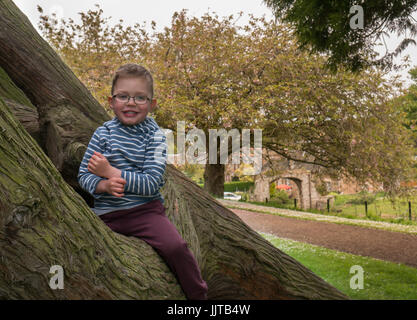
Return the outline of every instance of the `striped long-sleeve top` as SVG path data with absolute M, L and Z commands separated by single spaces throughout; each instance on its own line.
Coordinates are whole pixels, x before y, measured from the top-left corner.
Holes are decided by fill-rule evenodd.
M 163 204 L 164 200 L 159 190 L 164 184 L 163 175 L 166 167 L 167 151 L 166 137 L 153 118 L 148 116 L 141 122 L 132 126 L 124 126 L 116 116 L 96 129 L 90 141 L 79 168 L 78 179 L 80 186 L 94 197 L 94 206 L 93 211 L 98 215 L 117 210 L 127 209 L 159 198 Z M 95 191 L 98 183 L 105 178 L 97 176 L 88 171 L 87 165 L 95 150 L 104 155 L 112 166 L 122 171 L 120 176 L 126 180 L 123 197 L 117 197 L 107 193 L 96 193 Z

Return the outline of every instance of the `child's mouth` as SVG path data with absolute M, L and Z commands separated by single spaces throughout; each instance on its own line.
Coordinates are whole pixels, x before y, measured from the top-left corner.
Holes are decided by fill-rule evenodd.
M 123 114 L 127 117 L 133 117 L 137 115 L 138 113 L 139 112 L 128 111 L 127 112 L 123 112 Z

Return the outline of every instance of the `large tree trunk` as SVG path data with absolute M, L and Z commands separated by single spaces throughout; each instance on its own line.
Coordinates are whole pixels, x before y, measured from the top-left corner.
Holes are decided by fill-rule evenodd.
M 77 187 L 77 182 L 73 173 L 77 166 L 77 159 L 81 153 L 79 148 L 88 142 L 92 132 L 103 122 L 110 118 L 105 111 L 73 73 L 36 31 L 30 22 L 10 0 L 1 0 L 0 5 L 1 10 L 0 49 L 0 65 L 36 108 L 38 112 L 39 132 L 41 146 L 68 183 L 73 187 Z
M 107 228 L 75 191 L 77 170 L 88 141 L 95 128 L 109 117 L 57 55 L 36 32 L 27 19 L 10 0 L 1 0 L 0 5 L 0 65 L 11 79 L 6 90 L 0 92 L 5 99 L 0 99 L 0 298 L 23 299 L 184 299 L 182 290 L 164 262 L 151 247 L 141 240 L 116 234 Z M 196 257 L 208 286 L 210 299 L 346 299 L 344 295 L 293 259 L 271 245 L 232 213 L 172 166 L 168 164 L 165 176 L 166 183 L 162 190 L 167 214 L 177 227 Z M 61 265 L 65 273 L 65 286 L 63 290 L 52 290 L 49 286 L 51 265 Z M 32 133 L 40 145 L 28 133 Z
M 221 163 L 221 159 L 222 157 L 221 153 L 224 152 L 226 153 L 227 157 L 232 153 L 232 144 L 227 143 L 227 151 L 222 151 L 220 147 L 220 143 L 225 143 L 225 140 L 220 139 L 221 141 L 216 148 L 216 163 L 210 163 L 210 161 L 207 161 L 204 172 L 204 185 L 203 189 L 211 195 L 218 198 L 223 198 L 224 194 L 225 170 L 225 164 Z M 213 142 L 209 139 L 208 143 Z M 208 152 L 212 152 L 211 148 Z
M 204 177 L 204 190 L 211 195 L 215 197 L 223 198 L 224 189 L 225 173 L 224 175 L 225 169 L 225 165 L 220 163 L 216 164 L 211 164 L 207 163 L 205 166 Z

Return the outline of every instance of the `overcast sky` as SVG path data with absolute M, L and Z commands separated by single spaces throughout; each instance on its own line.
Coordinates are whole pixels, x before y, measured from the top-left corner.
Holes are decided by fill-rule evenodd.
M 99 4 L 103 12 L 104 17 L 112 17 L 112 22 L 117 23 L 119 19 L 123 19 L 126 24 L 132 25 L 135 23 L 143 24 L 146 20 L 148 27 L 151 21 L 155 21 L 157 25 L 157 30 L 162 30 L 165 26 L 169 26 L 171 22 L 172 14 L 185 8 L 190 16 L 195 16 L 199 17 L 208 12 L 216 12 L 220 17 L 232 15 L 237 15 L 239 11 L 243 11 L 244 15 L 239 21 L 239 24 L 245 24 L 249 13 L 257 17 L 264 15 L 268 18 L 272 18 L 272 11 L 260 0 L 240 1 L 242 0 L 177 0 L 173 1 L 161 0 L 140 1 L 136 0 L 77 0 L 73 1 L 63 0 L 14 0 L 14 3 L 27 15 L 29 19 L 36 28 L 39 20 L 39 14 L 36 8 L 39 4 L 47 14 L 56 13 L 58 17 L 69 18 L 79 21 L 78 16 L 78 12 L 84 12 L 94 8 L 94 4 Z M 411 59 L 411 65 L 417 66 L 417 47 L 412 45 L 406 50 L 405 54 L 409 54 Z M 399 41 L 393 36 L 388 43 L 390 49 L 394 48 Z M 407 71 L 401 71 L 401 76 L 408 84 L 410 83 Z M 400 58 L 395 61 L 399 62 Z
M 94 4 L 99 4 L 103 11 L 105 17 L 111 16 L 115 23 L 121 18 L 128 24 L 147 21 L 149 25 L 153 19 L 161 29 L 166 26 L 170 25 L 172 14 L 183 9 L 188 9 L 191 16 L 200 16 L 207 12 L 215 12 L 220 16 L 227 16 L 233 14 L 237 15 L 238 11 L 242 11 L 246 14 L 251 13 L 257 16 L 265 15 L 272 18 L 272 13 L 270 9 L 266 7 L 261 0 L 242 1 L 236 0 L 202 0 L 198 1 L 194 0 L 178 0 L 174 1 L 162 0 L 136 1 L 138 0 L 85 0 L 81 1 L 55 0 L 14 0 L 15 4 L 27 15 L 34 25 L 37 25 L 39 15 L 36 8 L 38 4 L 43 8 L 46 13 L 54 12 L 66 18 L 70 17 L 74 19 L 78 16 L 78 12 L 85 12 L 89 9 L 94 8 Z

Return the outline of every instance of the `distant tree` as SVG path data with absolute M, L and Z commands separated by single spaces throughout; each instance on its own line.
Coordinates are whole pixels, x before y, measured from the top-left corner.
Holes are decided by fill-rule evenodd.
M 333 70 L 342 65 L 355 71 L 365 68 L 372 65 L 377 65 L 385 68 L 398 67 L 393 64 L 393 58 L 403 51 L 408 45 L 416 43 L 414 39 L 417 34 L 416 20 L 412 17 L 412 13 L 417 10 L 417 0 L 394 0 L 390 1 L 370 0 L 365 1 L 339 0 L 264 0 L 267 6 L 271 7 L 276 17 L 290 23 L 294 26 L 301 47 L 307 48 L 312 52 L 325 53 L 329 55 L 328 64 Z M 377 59 L 377 54 L 373 48 L 377 41 L 383 42 L 388 33 L 394 33 L 403 37 L 401 42 L 395 50 L 388 52 L 381 58 Z M 351 29 L 349 20 L 356 17 L 357 11 L 350 12 L 352 5 L 360 5 L 363 9 L 364 24 L 363 29 Z
M 394 100 L 402 107 L 406 114 L 405 120 L 403 124 L 411 133 L 414 144 L 413 152 L 415 157 L 417 157 L 417 67 L 415 67 L 409 71 L 413 83 L 406 89 L 404 94 L 396 99 Z M 414 164 L 414 168 L 413 181 L 417 180 L 417 164 Z
M 56 50 L 76 75 L 89 89 L 93 95 L 110 114 L 111 112 L 107 105 L 107 98 L 110 91 L 113 72 L 121 65 L 128 62 L 136 62 L 146 65 L 145 58 L 149 49 L 149 36 L 144 27 L 138 24 L 125 27 L 121 18 L 115 26 L 109 26 L 110 17 L 103 17 L 103 10 L 96 4 L 96 9 L 79 13 L 81 22 L 77 23 L 71 18 L 58 20 L 54 14 L 50 16 L 43 13 L 43 9 L 38 5 L 40 16 L 38 27 L 51 46 Z
M 406 117 L 407 121 L 405 125 L 408 129 L 412 131 L 413 134 L 414 144 L 417 149 L 417 66 L 409 71 L 413 83 L 407 90 L 404 96 L 402 97 L 404 105 L 404 109 L 408 115 Z

